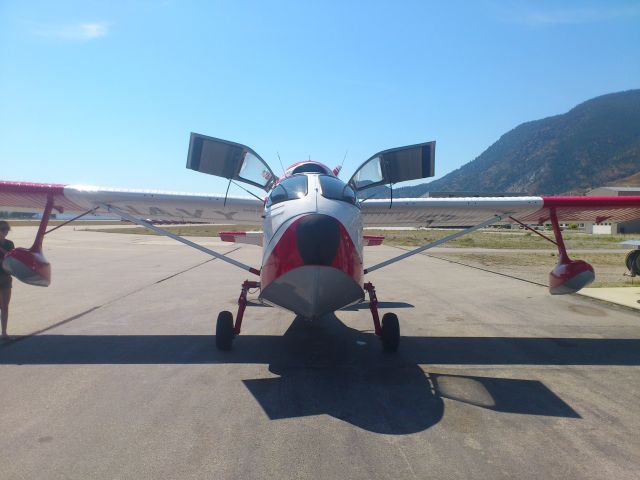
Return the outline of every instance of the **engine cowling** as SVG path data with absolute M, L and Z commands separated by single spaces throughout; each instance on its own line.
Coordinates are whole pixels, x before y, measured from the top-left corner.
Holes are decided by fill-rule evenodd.
M 578 291 L 593 282 L 595 278 L 594 268 L 588 263 L 582 260 L 577 260 L 561 259 L 556 265 L 549 275 L 549 290 L 552 295 L 558 295 L 574 293 Z
M 23 248 L 15 248 L 6 254 L 2 264 L 4 270 L 25 283 L 36 286 L 49 286 L 51 282 L 51 266 L 44 256 L 41 251 Z

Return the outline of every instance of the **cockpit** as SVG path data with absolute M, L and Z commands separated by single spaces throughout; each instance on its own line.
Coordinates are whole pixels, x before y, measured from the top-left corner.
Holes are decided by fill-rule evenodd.
M 341 180 L 334 176 L 320 175 L 318 177 L 321 189 L 322 196 L 326 198 L 344 201 L 353 205 L 358 205 L 356 193 L 352 188 Z
M 302 198 L 306 196 L 308 192 L 308 180 L 306 175 L 296 175 L 283 179 L 271 192 L 266 203 L 266 207 L 283 202 Z
M 353 205 L 358 206 L 357 197 L 355 191 L 341 180 L 332 175 L 323 174 L 317 175 L 294 174 L 282 180 L 271 192 L 266 203 L 267 208 L 273 205 L 287 201 L 304 198 L 308 194 L 309 188 L 309 182 L 319 183 L 319 192 L 324 198 L 343 201 Z M 305 166 L 315 165 L 313 164 L 307 164 Z
M 303 163 L 295 167 L 291 171 L 291 175 L 303 173 L 314 173 L 325 174 L 329 174 L 332 172 L 326 167 L 318 163 Z
M 334 173 L 330 168 L 323 164 L 319 162 L 313 161 L 304 161 L 292 165 L 287 168 L 285 172 L 285 177 L 289 177 L 293 175 L 304 173 L 314 173 L 328 175 L 333 175 Z

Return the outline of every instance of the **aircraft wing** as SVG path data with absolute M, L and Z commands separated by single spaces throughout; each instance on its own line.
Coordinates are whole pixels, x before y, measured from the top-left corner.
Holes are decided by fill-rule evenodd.
M 446 227 L 467 227 L 479 224 L 496 215 L 503 217 L 501 223 L 510 223 L 512 218 L 524 223 L 535 224 L 543 224 L 550 221 L 551 210 L 554 210 L 560 222 L 578 221 L 605 222 L 619 222 L 640 219 L 640 196 L 604 197 L 591 196 L 575 197 L 532 197 L 440 198 L 368 199 L 361 204 L 363 222 L 365 226 L 396 227 Z
M 48 198 L 52 196 L 54 212 L 79 214 L 96 209 L 91 215 L 113 216 L 108 207 L 114 207 L 140 219 L 186 221 L 228 224 L 258 224 L 262 222 L 263 202 L 255 198 L 201 193 L 184 193 L 147 190 L 139 190 L 97 187 L 93 186 L 49 184 L 20 182 L 0 181 L 0 210 L 5 210 L 42 213 Z

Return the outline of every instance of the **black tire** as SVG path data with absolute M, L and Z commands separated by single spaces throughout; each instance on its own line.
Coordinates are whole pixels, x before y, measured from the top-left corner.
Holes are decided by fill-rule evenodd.
M 631 275 L 634 276 L 640 275 L 640 250 L 631 250 L 627 255 L 625 261 L 627 267 Z
M 400 332 L 398 317 L 393 313 L 385 313 L 382 319 L 381 330 L 382 330 L 381 337 L 384 352 L 396 352 L 399 346 Z
M 233 338 L 234 338 L 234 331 L 233 316 L 231 312 L 227 311 L 223 311 L 218 314 L 216 329 L 216 346 L 218 350 L 227 351 L 231 350 Z

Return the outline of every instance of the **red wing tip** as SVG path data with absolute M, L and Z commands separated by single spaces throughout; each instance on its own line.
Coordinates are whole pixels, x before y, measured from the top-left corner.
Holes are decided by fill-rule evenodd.
M 640 207 L 640 196 L 547 196 L 543 196 L 543 208 L 562 207 L 620 207 L 631 206 Z
M 51 193 L 62 194 L 65 186 L 64 184 L 41 183 L 16 181 L 4 181 L 0 180 L 0 191 L 4 192 L 21 193 Z

